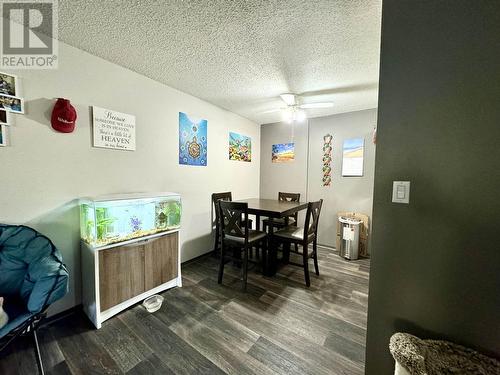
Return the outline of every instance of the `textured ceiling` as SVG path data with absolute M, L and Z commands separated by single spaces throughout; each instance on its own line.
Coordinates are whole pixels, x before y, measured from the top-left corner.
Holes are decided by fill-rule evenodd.
M 168 1 L 66 0 L 59 2 L 59 38 L 69 44 L 248 118 L 258 123 L 280 121 L 280 113 L 261 113 L 283 106 L 277 95 L 286 92 L 305 93 L 303 102 L 334 101 L 334 108 L 309 110 L 310 117 L 376 107 L 377 99 L 381 12 L 381 0 L 172 0 Z

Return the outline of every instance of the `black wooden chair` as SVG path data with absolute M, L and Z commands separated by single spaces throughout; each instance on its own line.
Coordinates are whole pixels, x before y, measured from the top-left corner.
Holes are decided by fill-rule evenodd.
M 263 219 L 263 228 L 266 233 L 268 228 L 271 222 L 272 222 L 273 229 L 281 229 L 285 227 L 290 225 L 297 226 L 298 220 L 298 211 L 292 215 L 285 218 L 280 218 L 271 220 L 267 219 Z M 288 201 L 289 202 L 300 202 L 300 193 L 294 193 L 278 192 L 278 200 L 284 202 Z
M 288 262 L 288 264 L 303 267 L 304 271 L 306 286 L 310 287 L 309 267 L 308 260 L 313 257 L 316 275 L 319 276 L 319 272 L 317 256 L 317 233 L 320 214 L 323 200 L 322 199 L 316 202 L 309 202 L 305 220 L 305 227 L 289 226 L 274 232 L 271 238 L 271 246 L 277 249 L 279 244 L 282 243 L 284 252 L 290 252 L 302 255 L 303 263 Z M 289 245 L 293 243 L 297 245 L 294 250 L 291 250 Z M 311 243 L 313 244 L 312 249 L 308 249 Z M 288 257 L 284 253 L 284 258 Z
M 214 246 L 213 250 L 216 255 L 220 249 L 221 237 L 221 233 L 219 223 L 219 211 L 217 208 L 217 202 L 222 200 L 225 201 L 232 201 L 232 192 L 222 192 L 220 193 L 212 193 L 212 205 L 214 214 L 213 215 L 214 219 L 212 222 L 212 229 L 215 233 L 214 242 Z M 253 220 L 249 219 L 249 227 L 252 228 L 252 221 Z
M 222 283 L 224 268 L 227 259 L 237 261 L 241 261 L 241 252 L 243 252 L 242 270 L 243 290 L 246 291 L 249 256 L 250 251 L 253 246 L 260 246 L 264 249 L 263 254 L 266 254 L 267 248 L 267 234 L 261 231 L 251 230 L 249 226 L 248 213 L 248 203 L 231 202 L 220 200 L 217 203 L 219 214 L 221 237 L 221 250 L 220 263 L 218 277 L 218 284 Z M 228 249 L 234 249 L 232 255 L 228 254 Z
M 212 222 L 212 229 L 215 233 L 214 242 L 214 246 L 213 250 L 216 254 L 220 248 L 220 228 L 219 221 L 220 223 L 219 215 L 219 211 L 217 207 L 217 203 L 222 200 L 225 201 L 232 201 L 232 192 L 223 192 L 221 193 L 212 193 L 212 205 L 214 212 L 213 216 L 214 220 Z

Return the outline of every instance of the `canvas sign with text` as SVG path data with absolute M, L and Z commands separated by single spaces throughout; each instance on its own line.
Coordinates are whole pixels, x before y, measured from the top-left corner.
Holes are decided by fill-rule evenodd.
M 96 147 L 113 149 L 134 151 L 136 148 L 136 136 L 135 127 L 136 123 L 135 116 L 93 106 L 92 108 L 93 118 L 93 146 Z

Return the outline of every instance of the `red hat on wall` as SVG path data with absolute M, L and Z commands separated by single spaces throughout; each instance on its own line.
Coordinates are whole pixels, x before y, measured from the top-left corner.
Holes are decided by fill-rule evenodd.
M 70 133 L 74 131 L 77 114 L 75 108 L 73 107 L 68 99 L 58 98 L 55 104 L 52 112 L 51 121 L 52 127 L 56 130 L 60 132 L 66 133 Z

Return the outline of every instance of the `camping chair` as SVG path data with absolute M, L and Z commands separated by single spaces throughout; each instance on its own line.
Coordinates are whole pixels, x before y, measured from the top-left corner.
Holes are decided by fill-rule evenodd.
M 46 315 L 46 310 L 52 303 L 61 298 L 67 293 L 68 285 L 68 273 L 59 251 L 50 240 L 33 229 L 26 226 L 0 224 L 0 296 L 5 297 L 4 309 L 10 317 L 8 323 L 0 329 L 0 353 L 20 335 L 30 333 L 32 336 L 39 373 L 44 374 L 43 367 L 37 335 L 37 329 Z

